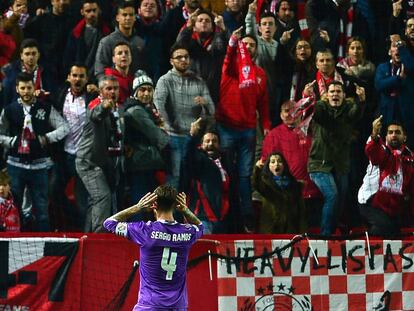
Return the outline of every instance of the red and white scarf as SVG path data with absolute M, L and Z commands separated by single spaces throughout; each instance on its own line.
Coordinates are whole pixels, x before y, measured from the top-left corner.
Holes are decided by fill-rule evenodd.
M 335 70 L 332 78 L 324 76 L 319 70 L 316 75 L 316 79 L 318 87 L 320 97 L 321 97 L 327 92 L 328 86 L 333 80 L 343 83 L 343 80 L 340 74 Z
M 338 46 L 338 59 L 339 61 L 343 59 L 344 58 L 346 53 L 345 49 L 347 42 L 352 35 L 354 13 L 352 3 L 347 11 L 346 18 L 346 20 L 340 19 L 340 30 Z M 333 0 L 335 3 L 336 5 L 336 1 Z
M 31 106 L 23 103 L 19 97 L 18 101 L 21 105 L 23 110 L 24 116 L 23 126 L 19 143 L 18 144 L 18 153 L 21 154 L 29 154 L 30 152 L 30 141 L 35 139 L 37 137 L 36 136 L 33 129 L 32 122 L 31 113 L 30 115 Z
M 198 32 L 193 31 L 192 35 L 192 39 L 198 42 L 200 46 L 202 46 L 206 51 L 210 51 L 214 34 L 212 33 L 209 35 L 207 39 L 203 39 Z
M 255 67 L 250 55 L 245 45 L 245 43 L 240 40 L 238 42 L 238 54 L 237 52 L 239 71 L 239 88 L 244 88 L 252 86 L 256 84 L 256 76 Z

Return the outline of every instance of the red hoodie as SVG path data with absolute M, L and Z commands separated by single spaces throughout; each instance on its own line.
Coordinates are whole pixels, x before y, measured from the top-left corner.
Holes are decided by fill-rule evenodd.
M 266 75 L 263 69 L 253 63 L 252 69 L 256 77 L 256 84 L 248 87 L 239 88 L 239 67 L 237 53 L 237 46 L 232 47 L 229 44 L 223 66 L 220 88 L 220 99 L 216 111 L 216 120 L 230 127 L 238 129 L 251 129 L 256 128 L 256 110 L 260 111 L 259 112 L 264 130 L 269 130 L 270 126 L 268 100 L 268 93 L 266 83 Z

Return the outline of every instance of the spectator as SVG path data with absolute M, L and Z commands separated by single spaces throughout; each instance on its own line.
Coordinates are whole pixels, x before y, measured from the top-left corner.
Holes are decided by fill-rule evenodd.
M 99 232 L 103 231 L 102 222 L 116 209 L 117 203 L 116 189 L 119 183 L 121 172 L 121 159 L 123 148 L 123 135 L 124 129 L 121 120 L 123 116 L 118 104 L 119 86 L 118 80 L 112 76 L 104 76 L 99 82 L 100 96 L 89 103 L 88 108 L 86 113 L 87 117 L 79 144 L 75 162 L 76 166 L 76 170 L 82 181 L 88 193 L 90 200 L 86 217 L 85 226 L 85 232 Z
M 172 161 L 168 178 L 168 182 L 176 188 L 178 188 L 180 181 L 180 175 L 183 158 L 187 152 L 190 139 L 190 131 L 191 123 L 200 117 L 204 118 L 213 116 L 215 109 L 206 84 L 203 80 L 193 72 L 189 70 L 190 64 L 190 57 L 187 48 L 177 44 L 171 48 L 170 58 L 170 62 L 173 67 L 169 72 L 161 77 L 158 82 L 155 90 L 154 99 L 154 103 L 165 123 L 165 129 L 170 136 L 171 160 Z
M 344 69 L 344 74 L 352 76 L 358 78 L 366 83 L 372 79 L 375 71 L 375 65 L 371 62 L 366 59 L 366 48 L 365 41 L 358 37 L 352 37 L 347 41 L 346 52 L 346 57 L 339 62 L 338 62 L 337 66 Z
M 321 225 L 321 234 L 328 236 L 335 232 L 337 218 L 341 217 L 342 207 L 345 203 L 348 186 L 348 175 L 350 167 L 350 148 L 353 128 L 355 123 L 359 120 L 362 115 L 362 107 L 365 101 L 365 93 L 363 87 L 356 86 L 358 97 L 354 100 L 345 99 L 345 93 L 343 84 L 338 81 L 333 81 L 328 85 L 327 96 L 327 100 L 321 100 L 316 103 L 313 119 L 314 123 L 313 130 L 313 139 L 308 164 L 308 171 L 311 179 L 316 185 L 322 193 L 324 201 L 322 212 Z
M 96 54 L 99 42 L 102 38 L 110 33 L 109 26 L 101 19 L 101 10 L 97 0 L 83 0 L 80 12 L 83 17 L 75 26 L 70 33 L 64 54 L 64 61 L 67 66 L 69 66 L 74 63 L 84 63 L 87 67 L 89 75 L 88 80 L 92 82 L 95 82 L 94 70 Z
M 192 137 L 187 155 L 184 161 L 185 173 L 184 189 L 190 193 L 189 198 L 189 207 L 203 223 L 204 227 L 204 234 L 210 234 L 229 233 L 231 228 L 228 215 L 233 206 L 232 201 L 232 192 L 230 186 L 230 165 L 228 157 L 220 149 L 220 142 L 218 134 L 211 129 L 207 128 L 205 132 L 201 130 L 200 119 L 192 124 L 190 133 Z M 201 146 L 197 146 L 201 135 Z
M 280 92 L 278 92 L 278 83 L 281 77 L 277 77 L 277 67 L 275 64 L 276 58 L 278 55 L 279 47 L 279 43 L 273 39 L 276 31 L 276 17 L 271 13 L 265 13 L 260 16 L 259 24 L 256 28 L 256 20 L 257 0 L 254 0 L 249 6 L 248 12 L 245 19 L 246 25 L 246 34 L 248 34 L 255 37 L 257 41 L 257 50 L 253 58 L 255 63 L 262 68 L 263 68 L 266 74 L 269 103 L 270 118 L 276 124 L 280 121 L 276 115 L 280 110 L 278 106 L 280 103 Z
M 167 30 L 162 26 L 165 26 L 160 20 L 162 9 L 158 0 L 142 0 L 138 10 L 138 16 L 135 25 L 137 33 L 145 42 L 145 47 L 143 57 L 146 61 L 145 70 L 155 83 L 159 78 L 164 72 L 162 72 L 163 55 L 163 35 Z
M 285 66 L 286 70 L 285 73 L 287 82 L 284 89 L 282 91 L 282 99 L 288 99 L 292 101 L 299 101 L 302 97 L 302 93 L 304 90 L 306 84 L 310 83 L 314 80 L 316 75 L 316 71 L 314 61 L 311 44 L 307 40 L 303 39 L 299 39 L 294 45 L 292 52 L 291 58 Z
M 404 34 L 404 30 L 409 19 L 414 18 L 414 2 L 409 0 L 397 0 L 392 2 L 392 15 L 389 20 L 389 34 L 400 34 L 401 36 Z
M 327 50 L 318 51 L 316 55 L 316 66 L 317 70 L 316 75 L 316 80 L 310 83 L 306 84 L 303 93 L 304 97 L 313 96 L 317 99 L 321 98 L 326 95 L 328 86 L 333 80 L 338 81 L 342 83 L 346 89 L 347 94 L 351 96 L 355 93 L 354 84 L 350 83 L 349 79 L 352 78 L 351 76 L 346 77 L 339 72 L 335 67 L 334 56 L 330 50 L 326 49 Z
M 130 46 L 125 41 L 121 41 L 116 44 L 112 52 L 112 60 L 113 66 L 109 68 L 105 68 L 104 73 L 106 75 L 111 75 L 117 78 L 119 85 L 119 92 L 118 103 L 122 106 L 124 102 L 131 94 L 132 90 L 133 74 L 130 73 L 130 67 L 132 59 L 131 50 Z
M 165 158 L 166 153 L 168 149 L 169 136 L 163 129 L 163 121 L 153 103 L 154 85 L 150 77 L 144 73 L 136 77 L 133 84 L 134 94 L 125 101 L 125 143 L 128 150 L 125 162 L 129 180 L 131 196 L 130 197 L 132 202 L 136 202 L 143 196 L 155 188 L 156 184 L 155 174 L 156 170 L 165 169 L 168 163 Z
M 184 193 L 177 194 L 175 189 L 167 185 L 159 186 L 153 193 L 148 193 L 136 204 L 120 212 L 105 220 L 104 226 L 109 231 L 125 237 L 129 239 L 140 246 L 140 286 L 137 305 L 133 309 L 143 309 L 158 310 L 162 309 L 179 310 L 187 310 L 188 306 L 186 279 L 187 262 L 190 248 L 203 234 L 203 226 L 201 222 L 189 209 L 186 205 L 186 197 Z M 128 218 L 147 208 L 154 209 L 157 220 L 153 222 L 127 222 Z M 174 220 L 173 212 L 175 209 L 185 216 L 189 224 L 181 224 Z
M 163 47 L 163 54 L 161 58 L 162 62 L 161 73 L 167 72 L 170 64 L 168 60 L 170 55 L 168 54 L 172 46 L 175 44 L 177 36 L 183 28 L 190 15 L 196 11 L 199 7 L 201 9 L 201 0 L 185 0 L 183 1 L 179 1 L 177 5 L 169 10 L 165 16 L 162 21 Z M 172 1 L 173 3 L 177 1 Z
M 224 24 L 229 33 L 230 33 L 244 25 L 244 18 L 243 7 L 244 1 L 242 0 L 225 0 L 225 5 L 226 7 L 222 14 L 223 18 Z
M 116 45 L 121 41 L 128 43 L 131 49 L 131 53 L 132 61 L 130 67 L 130 72 L 134 73 L 144 65 L 145 61 L 142 56 L 145 44 L 144 40 L 136 34 L 134 27 L 136 19 L 135 8 L 132 1 L 125 1 L 120 4 L 117 9 L 116 20 L 118 26 L 115 31 L 100 40 L 98 47 L 95 60 L 95 77 L 100 78 L 104 73 L 104 69 L 112 66 L 112 54 Z
M 28 73 L 32 76 L 35 89 L 35 96 L 40 97 L 49 95 L 53 87 L 52 79 L 48 71 L 43 69 L 43 67 L 39 65 L 40 53 L 37 41 L 33 39 L 24 39 L 20 47 L 20 60 L 14 62 L 4 70 L 5 78 L 3 81 L 3 104 L 6 106 L 17 99 L 18 95 L 16 91 L 16 79 L 19 73 L 24 72 Z
M 11 180 L 6 171 L 2 170 L 0 173 L 0 232 L 20 232 L 20 218 L 18 209 L 15 204 L 11 191 L 10 184 Z
M 311 42 L 316 51 L 322 50 L 328 47 L 332 51 L 334 56 L 340 59 L 345 57 L 345 51 L 346 39 L 352 36 L 354 30 L 352 26 L 353 24 L 353 5 L 350 0 L 307 0 L 305 10 L 305 12 L 311 36 Z
M 7 64 L 11 61 L 13 54 L 16 48 L 16 44 L 12 36 L 6 33 L 4 29 L 4 19 L 3 15 L 0 14 L 0 68 Z M 0 81 L 2 77 L 2 73 L 0 73 Z
M 275 8 L 276 14 L 276 32 L 274 36 L 277 41 L 286 46 L 288 50 L 291 50 L 294 44 L 298 39 L 300 35 L 300 28 L 298 22 L 295 17 L 293 1 L 289 0 L 282 0 L 277 3 Z
M 238 189 L 240 205 L 239 218 L 236 223 L 243 221 L 244 230 L 252 232 L 254 223 L 251 196 L 252 192 L 250 178 L 252 173 L 256 139 L 256 113 L 258 109 L 265 136 L 269 132 L 270 126 L 268 107 L 268 95 L 266 85 L 266 74 L 262 68 L 253 63 L 252 59 L 257 55 L 257 38 L 247 35 L 241 39 L 241 27 L 231 35 L 222 71 L 221 90 L 220 102 L 217 107 L 216 117 L 218 124 L 218 129 L 221 140 L 222 150 L 230 155 L 230 162 L 235 162 L 238 179 Z
M 414 56 L 404 44 L 403 41 L 390 41 L 389 56 L 390 54 L 391 61 L 379 65 L 376 72 L 375 81 L 375 86 L 380 95 L 379 108 L 380 113 L 383 117 L 386 124 L 394 120 L 401 121 L 409 133 L 414 132 L 414 111 L 411 103 L 414 96 Z M 414 146 L 414 138 L 409 136 L 407 146 Z M 414 24 L 414 18 L 406 22 Z M 414 28 L 412 30 L 414 36 Z
M 314 227 L 319 226 L 320 222 L 321 198 L 321 194 L 316 186 L 310 179 L 307 169 L 307 163 L 312 142 L 311 132 L 306 135 L 301 135 L 298 128 L 299 120 L 291 115 L 294 108 L 294 102 L 288 101 L 282 104 L 280 115 L 282 123 L 271 130 L 264 140 L 261 158 L 263 164 L 271 155 L 276 152 L 280 153 L 283 157 L 293 178 L 303 183 L 302 191 L 302 195 L 307 215 L 309 226 Z
M 55 106 L 57 110 L 69 124 L 69 133 L 59 147 L 55 151 L 55 164 L 53 170 L 51 186 L 51 203 L 54 208 L 55 213 L 63 211 L 64 215 L 65 223 L 56 225 L 63 227 L 73 225 L 75 228 L 83 230 L 86 214 L 88 207 L 88 193 L 76 170 L 75 163 L 77 153 L 85 124 L 87 121 L 86 114 L 88 103 L 98 96 L 97 87 L 93 85 L 87 85 L 88 79 L 88 74 L 86 66 L 80 63 L 76 63 L 71 66 L 67 79 L 68 83 L 63 86 L 56 95 Z M 66 189 L 70 179 L 74 179 L 74 194 L 76 205 L 74 207 L 69 201 L 66 195 Z
M 27 0 L 12 0 L 10 4 L 11 4 L 9 8 L 5 13 L 5 17 L 9 18 L 14 15 L 18 22 L 19 27 L 22 29 L 24 28 L 29 17 L 28 11 Z
M 221 74 L 221 70 L 226 50 L 226 46 L 228 39 L 227 33 L 222 16 L 217 15 L 214 17 L 210 12 L 198 9 L 190 15 L 185 28 L 180 33 L 177 38 L 177 42 L 182 45 L 187 46 L 191 57 L 191 62 L 190 69 L 206 81 L 213 102 L 217 104 L 219 97 L 219 91 Z
M 41 63 L 42 67 L 51 73 L 53 85 L 50 91 L 56 91 L 58 87 L 62 84 L 65 79 L 65 71 L 63 59 L 63 55 L 66 47 L 67 39 L 74 25 L 74 21 L 72 17 L 68 12 L 70 6 L 71 0 L 51 0 L 52 10 L 41 15 L 34 16 L 29 19 L 24 30 L 24 38 L 33 38 L 37 40 L 39 44 L 39 49 L 42 56 Z
M 11 34 L 16 44 L 16 46 L 20 46 L 23 39 L 23 33 L 22 29 L 24 28 L 27 21 L 29 17 L 27 10 L 27 0 L 13 0 L 10 7 L 5 13 L 4 30 L 9 34 Z M 17 48 L 13 55 L 12 60 L 16 60 L 19 56 Z
M 394 235 L 400 233 L 400 225 L 408 222 L 411 226 L 413 222 L 414 173 L 413 169 L 414 158 L 412 153 L 405 145 L 407 136 L 401 124 L 397 122 L 391 122 L 387 127 L 385 142 L 380 138 L 380 134 L 382 123 L 382 115 L 374 121 L 372 127 L 372 134 L 366 145 L 366 153 L 370 161 L 377 171 L 378 178 L 372 186 L 372 188 L 364 188 L 372 193 L 366 203 L 360 206 L 361 213 L 366 219 L 370 227 L 370 233 L 376 235 Z M 406 210 L 408 206 L 410 208 L 408 212 Z M 407 197 L 410 197 L 407 203 Z
M 10 148 L 8 153 L 7 162 L 8 172 L 11 178 L 11 189 L 17 205 L 21 209 L 23 198 L 23 193 L 26 186 L 30 195 L 35 213 L 34 231 L 49 231 L 48 200 L 48 169 L 53 165 L 48 152 L 48 144 L 56 142 L 64 138 L 70 132 L 67 124 L 55 109 L 47 102 L 36 98 L 34 83 L 30 74 L 26 73 L 19 73 L 16 80 L 16 88 L 19 95 L 18 99 L 7 106 L 2 112 L 0 119 L 0 141 L 3 147 Z M 31 219 L 33 215 L 23 215 L 23 228 Z
M 259 233 L 295 233 L 306 232 L 307 225 L 307 221 L 301 193 L 302 191 L 302 186 L 291 174 L 288 166 L 283 156 L 279 153 L 273 153 L 264 161 L 260 159 L 256 164 L 253 174 L 253 186 L 260 193 L 263 198 L 262 205 L 260 212 Z

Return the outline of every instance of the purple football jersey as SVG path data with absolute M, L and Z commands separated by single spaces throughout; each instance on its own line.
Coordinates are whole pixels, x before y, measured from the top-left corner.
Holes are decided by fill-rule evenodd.
M 141 246 L 140 251 L 140 286 L 138 302 L 133 310 L 139 310 L 139 307 L 149 307 L 183 309 L 187 308 L 188 304 L 186 281 L 186 271 L 189 252 L 192 245 L 202 236 L 203 230 L 202 224 L 197 226 L 175 222 L 158 221 L 152 222 L 119 222 L 109 219 L 104 222 L 104 227 L 110 231 L 122 236 L 126 237 Z

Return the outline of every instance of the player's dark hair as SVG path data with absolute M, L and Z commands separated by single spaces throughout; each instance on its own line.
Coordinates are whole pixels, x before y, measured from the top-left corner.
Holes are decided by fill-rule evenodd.
M 158 187 L 157 187 L 154 192 L 157 196 L 157 210 L 166 211 L 174 209 L 176 202 L 178 192 L 175 188 L 169 185 L 162 185 Z

